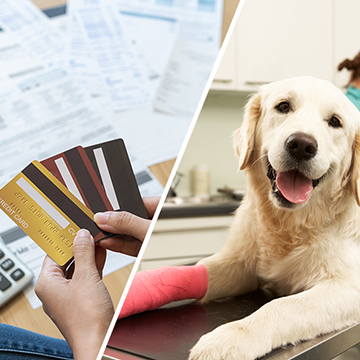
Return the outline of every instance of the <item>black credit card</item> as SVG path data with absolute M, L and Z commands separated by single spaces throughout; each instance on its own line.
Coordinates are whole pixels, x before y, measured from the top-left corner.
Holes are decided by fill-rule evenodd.
M 123 139 L 117 139 L 84 148 L 92 166 L 101 182 L 107 196 L 114 210 L 126 211 L 144 218 L 148 218 L 147 214 L 136 180 L 127 151 Z

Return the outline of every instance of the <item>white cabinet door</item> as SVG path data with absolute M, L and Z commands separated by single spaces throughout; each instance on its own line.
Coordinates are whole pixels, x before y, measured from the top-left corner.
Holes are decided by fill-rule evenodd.
M 157 222 L 148 245 L 142 259 L 142 270 L 154 268 L 166 265 L 182 265 L 196 262 L 201 259 L 217 252 L 223 245 L 227 236 L 229 227 L 233 221 L 234 215 L 226 216 L 198 217 L 185 218 L 159 219 Z
M 338 87 L 343 88 L 347 85 L 351 74 L 345 69 L 340 72 L 337 71 L 337 65 L 347 58 L 352 59 L 360 50 L 360 21 L 359 17 L 360 13 L 360 0 L 334 0 L 334 57 L 335 61 L 334 68 L 334 75 L 335 83 Z
M 217 90 L 237 90 L 236 73 L 236 40 L 236 30 L 231 35 L 220 63 L 214 78 L 211 88 Z
M 247 0 L 239 17 L 236 30 L 238 38 L 238 76 L 239 90 L 254 90 L 254 85 L 265 83 L 296 76 L 309 75 L 332 81 L 333 72 L 332 65 L 332 2 L 328 0 Z

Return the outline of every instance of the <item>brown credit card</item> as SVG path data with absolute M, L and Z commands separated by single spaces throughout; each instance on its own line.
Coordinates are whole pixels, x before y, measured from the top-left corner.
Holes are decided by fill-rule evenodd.
M 96 173 L 95 172 L 85 151 L 81 146 L 77 146 L 62 153 L 60 153 L 52 157 L 41 161 L 41 164 L 45 166 L 62 184 L 66 186 L 68 190 L 89 208 L 94 213 L 114 210 Z
M 74 238 L 79 230 L 85 228 L 90 232 L 96 241 L 107 236 L 96 225 L 93 219 L 94 213 L 79 200 L 54 176 L 41 164 L 37 161 L 33 161 L 0 190 L 0 208 L 56 262 L 60 265 L 65 265 L 73 256 L 72 248 Z
M 101 143 L 84 148 L 87 155 L 98 177 L 99 178 L 112 205 L 115 210 L 127 211 L 144 218 L 148 218 L 147 214 L 136 180 L 124 142 L 121 138 L 110 141 Z

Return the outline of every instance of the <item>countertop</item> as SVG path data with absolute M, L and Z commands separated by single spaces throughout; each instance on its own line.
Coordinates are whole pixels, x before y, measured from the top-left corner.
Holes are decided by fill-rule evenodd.
M 161 219 L 176 218 L 209 216 L 230 215 L 239 207 L 241 200 L 236 200 L 226 196 L 213 196 L 207 199 L 195 197 L 190 197 L 184 198 L 180 197 L 172 198 L 168 198 L 165 202 L 159 217 Z

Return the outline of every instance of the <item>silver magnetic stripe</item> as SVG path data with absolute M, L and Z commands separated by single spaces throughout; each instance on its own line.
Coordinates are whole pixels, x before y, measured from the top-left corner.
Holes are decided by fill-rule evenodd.
M 120 207 L 113 184 L 111 178 L 106 161 L 102 148 L 98 148 L 93 150 L 94 154 L 102 181 L 106 194 L 113 208 L 113 209 L 117 210 L 121 208 Z
M 83 199 L 69 170 L 63 158 L 59 158 L 55 160 L 55 163 L 63 179 L 68 190 L 79 200 L 85 205 L 85 203 Z

